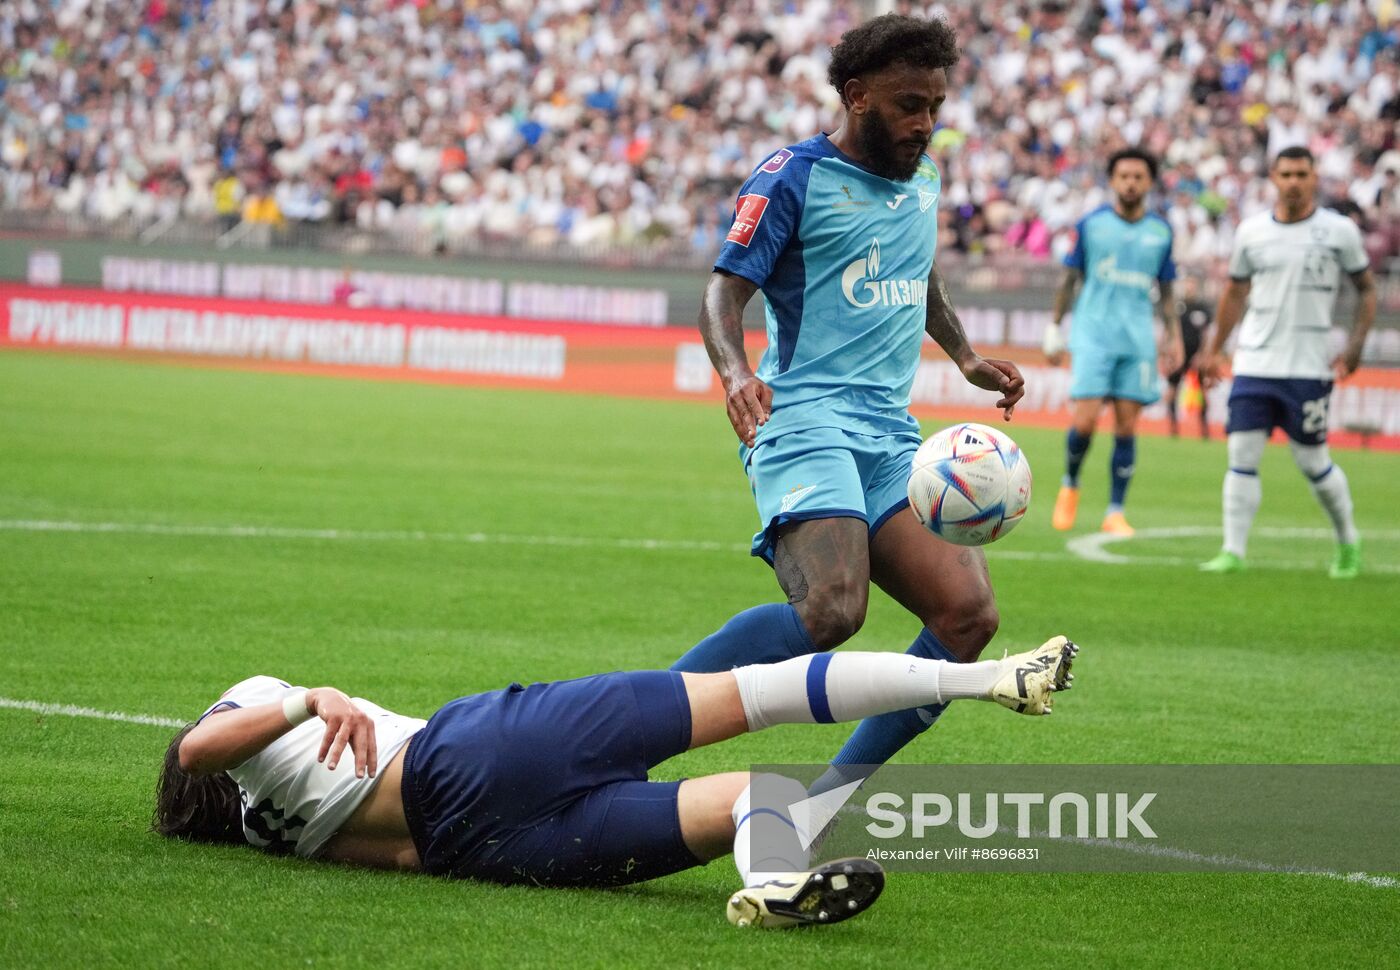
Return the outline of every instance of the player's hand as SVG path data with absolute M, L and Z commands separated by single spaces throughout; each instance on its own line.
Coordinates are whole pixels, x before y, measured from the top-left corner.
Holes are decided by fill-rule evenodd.
M 995 406 L 1004 410 L 1004 421 L 1010 421 L 1015 406 L 1024 395 L 1024 379 L 1015 364 L 1005 360 L 984 358 L 974 355 L 960 365 L 965 378 L 975 386 L 992 391 L 999 391 L 1002 395 Z
M 1341 382 L 1351 376 L 1359 367 L 1363 348 L 1349 346 L 1332 361 L 1331 365 L 1336 381 Z
M 1164 342 L 1159 355 L 1163 374 L 1168 375 L 1174 373 L 1182 366 L 1185 356 L 1184 343 L 1179 333 Z
M 374 777 L 377 771 L 377 747 L 373 720 L 353 703 L 343 692 L 331 687 L 320 687 L 308 691 L 306 698 L 308 709 L 325 722 L 326 727 L 318 755 L 318 763 L 325 762 L 330 770 L 336 769 L 344 749 L 349 745 L 354 757 L 356 778 Z
M 1206 390 L 1220 383 L 1226 368 L 1226 361 L 1224 355 L 1203 350 L 1199 355 L 1198 367 Z
M 1059 366 L 1065 358 L 1066 344 L 1061 328 L 1058 324 L 1051 322 L 1046 325 L 1042 341 L 1042 350 L 1048 363 L 1052 366 Z
M 728 416 L 735 433 L 745 445 L 751 447 L 755 444 L 758 428 L 766 424 L 771 414 L 772 389 L 751 373 L 726 383 L 726 404 Z

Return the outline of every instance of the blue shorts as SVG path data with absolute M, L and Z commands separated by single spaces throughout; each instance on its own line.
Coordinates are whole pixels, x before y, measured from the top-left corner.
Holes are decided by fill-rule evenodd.
M 1155 402 L 1161 395 L 1155 356 L 1121 355 L 1108 353 L 1090 348 L 1072 353 L 1070 399 L 1107 398 L 1136 401 L 1145 405 Z
M 753 537 L 752 554 L 772 563 L 778 528 L 788 522 L 847 516 L 867 521 L 871 537 L 893 515 L 908 505 L 907 491 L 913 458 L 922 441 L 917 434 L 862 435 L 837 428 L 817 428 L 791 432 L 740 451 L 757 504 L 762 530 Z
M 1237 376 L 1233 382 L 1228 401 L 1227 433 L 1260 430 L 1270 432 L 1276 427 L 1282 428 L 1289 438 L 1301 444 L 1316 445 L 1326 443 L 1328 427 L 1328 407 L 1333 384 L 1331 380 Z
M 689 703 L 679 672 L 610 673 L 569 681 L 519 686 L 458 699 L 441 708 L 411 741 L 403 763 L 402 793 L 407 821 L 424 870 L 432 874 L 497 882 L 563 886 L 619 885 L 654 878 L 702 864 L 682 841 L 677 808 L 678 782 L 648 783 L 648 769 L 688 748 L 692 731 Z

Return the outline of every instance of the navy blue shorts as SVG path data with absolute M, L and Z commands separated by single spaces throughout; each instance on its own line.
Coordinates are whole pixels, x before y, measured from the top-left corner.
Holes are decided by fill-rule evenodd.
M 691 723 L 689 703 L 679 672 L 657 671 L 598 675 L 576 680 L 520 686 L 454 700 L 438 711 L 412 740 L 404 759 L 402 789 L 406 818 L 426 873 L 496 882 L 564 886 L 617 885 L 651 879 L 702 864 L 681 840 L 677 803 L 678 782 L 647 782 L 647 770 L 690 747 Z
M 1326 442 L 1328 427 L 1328 408 L 1333 382 L 1329 380 L 1237 376 L 1234 380 L 1228 401 L 1227 433 L 1260 430 L 1270 432 L 1276 427 L 1282 428 L 1290 439 L 1304 445 L 1318 445 Z

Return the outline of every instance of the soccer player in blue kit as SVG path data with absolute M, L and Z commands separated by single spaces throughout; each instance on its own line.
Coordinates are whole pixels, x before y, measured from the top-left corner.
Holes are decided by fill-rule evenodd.
M 1097 208 L 1078 223 L 1076 247 L 1065 260 L 1067 271 L 1055 297 L 1053 316 L 1044 346 L 1051 364 L 1058 364 L 1064 352 L 1059 328 L 1081 279 L 1084 286 L 1075 304 L 1070 339 L 1073 415 L 1066 442 L 1066 472 L 1051 516 L 1054 529 L 1067 530 L 1074 526 L 1079 500 L 1079 477 L 1103 403 L 1112 401 L 1115 439 L 1110 461 L 1111 491 L 1102 530 L 1119 535 L 1134 533 L 1122 510 L 1136 462 L 1136 427 L 1142 408 L 1161 397 L 1157 357 L 1164 375 L 1174 373 L 1184 360 L 1180 322 L 1171 284 L 1177 275 L 1171 256 L 1172 232 L 1165 220 L 1147 211 L 1146 202 L 1157 172 L 1156 158 L 1139 148 L 1126 148 L 1111 155 L 1107 168 L 1114 203 Z M 1164 323 L 1160 354 L 1154 332 L 1152 305 L 1154 287 Z
M 959 50 L 946 22 L 891 15 L 879 16 L 847 32 L 833 51 L 827 77 L 841 96 L 846 115 L 839 129 L 781 150 L 762 161 L 740 190 L 735 218 L 703 296 L 700 330 L 726 393 L 727 410 L 758 507 L 760 526 L 751 551 L 770 563 L 787 600 L 742 611 L 680 658 L 672 669 L 704 673 L 816 653 L 814 669 L 831 660 L 827 652 L 855 634 L 865 620 L 871 579 L 924 625 L 908 652 L 924 658 L 975 661 L 1000 622 L 982 551 L 945 544 L 922 527 L 908 507 L 907 483 L 921 434 L 907 407 L 925 333 L 933 338 L 972 384 L 998 394 L 1006 420 L 1024 393 L 1021 373 L 1008 361 L 983 359 L 969 345 L 935 261 L 940 172 L 926 152 Z M 862 777 L 934 723 L 943 707 L 927 705 L 864 721 L 834 759 L 834 775 Z M 765 300 L 767 346 L 755 372 L 745 354 L 742 321 L 745 305 L 761 289 Z

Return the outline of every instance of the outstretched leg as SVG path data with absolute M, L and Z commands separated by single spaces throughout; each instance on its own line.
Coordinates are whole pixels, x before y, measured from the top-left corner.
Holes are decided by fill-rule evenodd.
M 1078 647 L 1063 637 L 1055 637 L 1037 649 L 1000 660 L 966 664 L 887 653 L 846 652 L 799 657 L 776 664 L 745 666 L 726 674 L 682 675 L 690 705 L 690 748 L 699 747 L 778 724 L 850 721 L 926 705 L 944 705 L 956 699 L 992 700 L 1023 714 L 1042 715 L 1051 713 L 1053 692 L 1068 688 L 1072 678 L 1070 667 Z

